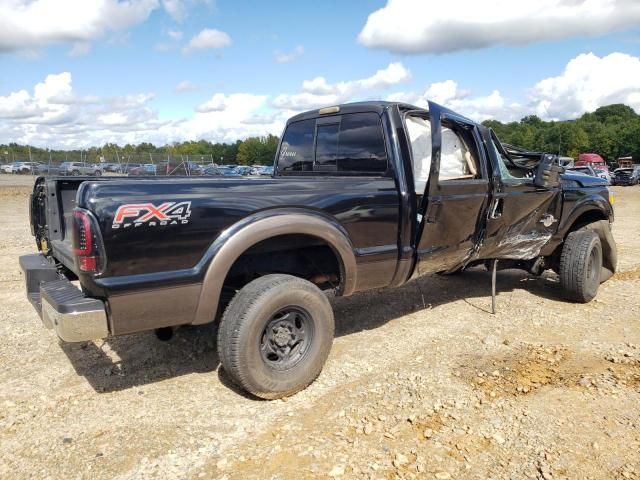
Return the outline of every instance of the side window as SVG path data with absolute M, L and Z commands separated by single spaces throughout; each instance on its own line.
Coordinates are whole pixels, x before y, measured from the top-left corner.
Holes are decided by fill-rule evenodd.
M 482 177 L 479 166 L 479 156 L 473 134 L 472 127 L 446 121 L 442 121 L 441 138 L 441 147 L 440 170 L 439 181 L 455 180 L 462 180 L 477 179 Z
M 373 112 L 369 113 L 344 114 L 341 119 L 339 142 L 339 150 L 337 163 L 338 171 L 353 172 L 384 173 L 387 169 L 387 159 L 381 122 L 379 115 Z
M 406 125 L 412 152 L 413 172 L 415 188 L 416 193 L 421 194 L 425 191 L 431 167 L 432 149 L 431 124 L 429 120 L 418 116 L 406 116 Z
M 278 170 L 284 172 L 312 171 L 314 158 L 314 141 L 315 119 L 310 119 L 293 123 L 288 126 L 285 133 L 281 144 L 278 161 Z

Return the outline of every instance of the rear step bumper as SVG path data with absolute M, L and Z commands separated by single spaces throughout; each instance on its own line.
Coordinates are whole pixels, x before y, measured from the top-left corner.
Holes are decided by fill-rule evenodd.
M 25 276 L 28 299 L 39 314 L 45 326 L 49 329 L 54 329 L 59 337 L 65 342 L 78 342 L 107 337 L 109 334 L 107 317 L 104 304 L 101 300 L 87 297 L 66 278 L 58 273 L 56 267 L 49 262 L 42 254 L 33 254 L 19 257 L 19 262 Z

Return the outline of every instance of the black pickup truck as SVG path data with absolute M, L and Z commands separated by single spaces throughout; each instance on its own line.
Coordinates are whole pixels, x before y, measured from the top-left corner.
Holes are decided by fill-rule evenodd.
M 273 177 L 249 178 L 140 177 L 136 178 L 37 178 L 30 200 L 31 227 L 40 253 L 21 257 L 28 297 L 47 327 L 53 328 L 63 341 L 73 342 L 156 329 L 160 333 L 173 327 L 219 321 L 218 350 L 222 366 L 240 386 L 260 398 L 281 398 L 303 389 L 318 376 L 332 346 L 334 319 L 327 292 L 345 296 L 370 289 L 401 286 L 421 274 L 451 273 L 498 260 L 502 268 L 521 268 L 536 274 L 553 269 L 568 300 L 587 303 L 597 294 L 598 286 L 615 272 L 617 251 L 611 233 L 613 197 L 602 179 L 562 172 L 554 155 L 527 152 L 501 144 L 491 130 L 434 103 L 425 109 L 402 103 L 362 102 L 314 110 L 289 119 L 276 156 Z

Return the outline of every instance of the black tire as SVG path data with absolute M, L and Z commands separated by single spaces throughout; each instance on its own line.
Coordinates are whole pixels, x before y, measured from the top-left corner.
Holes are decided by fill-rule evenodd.
M 305 388 L 317 378 L 323 367 L 332 345 L 334 332 L 334 318 L 331 306 L 327 298 L 319 288 L 310 282 L 297 277 L 281 274 L 271 274 L 259 278 L 249 283 L 236 294 L 224 312 L 218 331 L 218 351 L 221 363 L 225 370 L 238 385 L 255 396 L 265 399 L 275 399 L 289 396 Z
M 73 170 L 72 172 L 72 176 L 79 176 L 80 174 L 81 173 L 77 170 Z
M 560 259 L 559 276 L 564 295 L 569 300 L 581 303 L 587 303 L 595 297 L 599 288 L 602 264 L 602 247 L 598 234 L 592 231 L 581 230 L 570 233 L 564 243 Z
M 99 170 L 96 170 L 95 172 L 95 176 L 101 176 L 102 174 L 103 173 Z

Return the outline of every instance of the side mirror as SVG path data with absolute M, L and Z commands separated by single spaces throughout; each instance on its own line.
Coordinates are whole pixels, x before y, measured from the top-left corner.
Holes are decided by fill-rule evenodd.
M 536 187 L 548 189 L 557 187 L 560 183 L 560 174 L 564 172 L 564 168 L 557 164 L 557 156 L 552 154 L 543 154 L 537 167 L 533 182 Z

